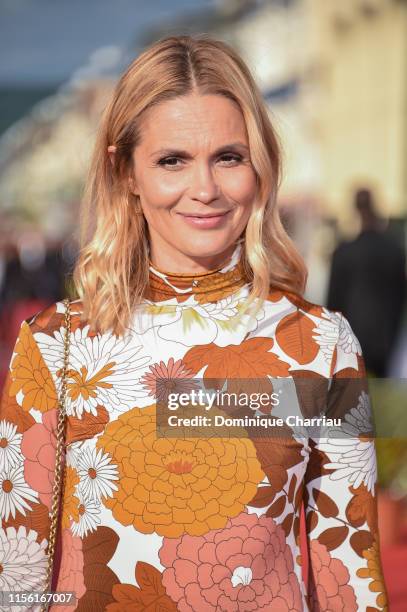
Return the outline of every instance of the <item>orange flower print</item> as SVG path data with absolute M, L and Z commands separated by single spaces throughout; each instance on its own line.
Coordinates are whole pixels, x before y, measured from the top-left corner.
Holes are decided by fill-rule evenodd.
M 369 584 L 369 590 L 377 594 L 376 603 L 380 610 L 388 611 L 388 602 L 386 589 L 384 584 L 380 558 L 379 547 L 378 541 L 376 537 L 371 547 L 363 552 L 363 556 L 367 561 L 367 567 L 358 569 L 356 575 L 362 578 L 369 578 L 372 580 Z
M 147 364 L 151 362 L 151 357 L 145 353 L 141 344 L 130 334 L 120 337 L 112 335 L 107 342 L 103 335 L 89 336 L 88 332 L 90 325 L 81 328 L 77 328 L 71 337 L 71 345 L 69 367 L 67 374 L 66 414 L 77 419 L 82 419 L 85 412 L 98 418 L 98 410 L 102 407 L 111 406 L 112 410 L 124 411 L 128 408 L 132 408 L 135 403 L 133 394 L 129 394 L 129 384 L 144 371 Z M 61 356 L 64 344 L 64 337 L 62 328 L 52 336 L 42 332 L 35 333 L 35 339 L 39 348 L 45 353 L 50 361 L 50 370 L 55 379 L 61 378 L 63 372 Z
M 186 378 L 192 378 L 194 374 L 190 369 L 188 369 L 182 359 L 176 361 L 171 357 L 167 365 L 162 361 L 159 363 L 149 366 L 150 371 L 141 378 L 140 382 L 149 391 L 148 395 L 154 397 L 160 402 L 167 402 L 169 394 L 174 392 L 179 393 L 187 393 L 199 387 L 198 383 L 192 380 L 190 381 L 182 380 Z
M 34 408 L 42 412 L 45 412 L 54 408 L 57 401 L 57 395 L 54 383 L 49 370 L 44 362 L 42 355 L 33 337 L 29 325 L 23 322 L 18 340 L 14 349 L 17 354 L 14 357 L 11 364 L 11 377 L 12 381 L 9 390 L 9 396 L 16 396 L 20 391 L 23 393 L 22 408 L 27 411 Z
M 110 498 L 103 501 L 104 505 L 112 510 L 114 518 L 123 525 L 132 525 L 141 533 L 154 533 L 170 537 L 178 537 L 183 534 L 202 535 L 210 530 L 224 527 L 229 518 L 238 515 L 252 498 L 265 475 L 256 456 L 256 451 L 252 441 L 242 438 L 206 438 L 196 439 L 156 438 L 156 409 L 153 405 L 142 409 L 134 408 L 107 425 L 104 434 L 97 440 L 97 445 L 110 454 L 114 462 L 118 465 L 120 478 L 118 482 L 119 490 Z
M 79 500 L 75 493 L 76 487 L 80 480 L 79 476 L 75 468 L 71 466 L 66 466 L 65 471 L 64 496 L 62 511 L 62 521 L 61 519 L 62 528 L 68 528 L 72 518 L 75 522 L 79 522 Z

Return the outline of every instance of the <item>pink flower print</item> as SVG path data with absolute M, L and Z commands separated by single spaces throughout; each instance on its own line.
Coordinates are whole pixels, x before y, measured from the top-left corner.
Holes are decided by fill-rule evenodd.
M 35 490 L 39 495 L 40 501 L 50 509 L 51 505 L 52 491 L 54 480 L 56 441 L 55 434 L 57 422 L 57 410 L 53 409 L 42 414 L 42 423 L 36 423 L 23 433 L 21 445 L 21 450 L 24 457 L 24 476 L 27 484 Z
M 326 610 L 345 610 L 348 612 L 356 612 L 358 608 L 356 601 L 354 589 L 348 583 L 350 578 L 348 570 L 340 559 L 332 558 L 328 549 L 317 540 L 311 540 L 310 553 L 313 576 L 312 586 L 310 592 L 310 597 L 311 609 L 316 612 L 322 612 Z
M 172 356 L 166 366 L 163 361 L 149 366 L 150 372 L 140 378 L 140 383 L 144 385 L 149 391 L 148 395 L 156 398 L 157 402 L 166 402 L 168 398 L 169 393 L 188 393 L 190 390 L 199 388 L 199 382 L 182 380 L 186 378 L 193 379 L 193 372 L 186 367 L 182 359 L 175 361 Z
M 83 573 L 84 561 L 81 538 L 73 535 L 70 529 L 62 529 L 62 548 L 63 552 L 56 590 L 61 592 L 68 591 L 73 591 L 76 599 L 78 600 L 85 594 L 86 590 Z M 59 605 L 54 609 L 60 612 L 72 612 L 77 605 L 77 601 L 74 605 Z
M 299 611 L 303 608 L 299 582 L 295 572 L 292 552 L 286 541 L 284 531 L 272 518 L 265 515 L 259 517 L 253 513 L 242 512 L 236 517 L 228 520 L 225 528 L 212 530 L 203 536 L 192 536 L 185 534 L 181 537 L 172 539 L 165 537 L 159 553 L 161 563 L 165 566 L 163 581 L 167 593 L 176 603 L 180 612 L 214 612 L 220 610 L 228 612 L 263 610 L 270 612 Z

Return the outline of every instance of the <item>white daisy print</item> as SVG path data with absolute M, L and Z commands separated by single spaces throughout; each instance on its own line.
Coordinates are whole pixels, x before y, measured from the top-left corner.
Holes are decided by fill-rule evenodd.
M 362 352 L 360 344 L 357 338 L 353 332 L 349 323 L 347 319 L 342 317 L 342 324 L 339 332 L 338 345 L 342 348 L 345 353 L 352 354 L 357 354 L 361 355 Z
M 347 319 L 337 312 L 328 310 L 324 307 L 322 315 L 315 329 L 316 335 L 312 335 L 314 339 L 320 347 L 326 362 L 330 363 L 332 359 L 334 350 L 337 345 L 346 355 L 362 355 L 361 346 L 350 325 Z
M 3 419 L 0 423 L 0 473 L 6 470 L 6 471 L 21 463 L 22 459 L 21 452 L 21 446 L 22 434 L 17 432 L 17 426 Z
M 329 469 L 335 469 L 334 473 L 330 474 L 329 478 L 332 480 L 338 480 L 346 478 L 353 487 L 357 488 L 363 483 L 374 496 L 374 486 L 377 476 L 377 468 L 374 442 L 372 440 L 368 441 L 360 441 L 356 439 L 338 439 L 333 442 L 341 450 L 338 454 L 337 460 L 326 464 L 325 467 Z
M 345 478 L 354 488 L 358 488 L 362 483 L 374 496 L 374 487 L 377 477 L 377 462 L 374 441 L 370 439 L 364 439 L 363 434 L 372 434 L 373 428 L 371 417 L 370 400 L 366 392 L 362 391 L 359 397 L 358 405 L 345 414 L 343 424 L 334 430 L 330 429 L 328 434 L 336 436 L 330 438 L 328 444 L 328 454 L 333 460 L 323 466 L 336 471 L 329 475 L 330 480 L 339 480 Z
M 89 532 L 95 531 L 100 521 L 100 503 L 96 500 L 84 495 L 84 493 L 77 487 L 77 496 L 79 500 L 79 521 L 77 522 L 73 521 L 70 527 L 73 534 L 82 538 Z
M 137 342 L 134 336 L 128 335 L 118 337 L 113 334 L 99 334 L 94 337 L 88 337 L 89 324 L 82 329 L 78 328 L 71 336 L 70 367 L 68 374 L 67 390 L 66 413 L 80 419 L 85 411 L 96 416 L 98 404 L 119 412 L 123 412 L 134 406 L 138 398 L 145 394 L 137 388 L 135 381 L 140 373 L 151 360 L 151 356 L 145 354 L 145 348 Z M 62 367 L 63 328 L 50 335 L 40 332 L 33 334 L 56 381 L 56 387 L 60 387 L 61 381 L 57 374 Z
M 81 453 L 77 460 L 77 470 L 80 480 L 78 486 L 86 497 L 100 500 L 101 496 L 107 497 L 111 497 L 114 491 L 119 490 L 114 481 L 119 479 L 118 470 L 117 466 L 111 463 L 111 457 L 100 449 L 92 449 L 87 449 Z
M 4 530 L 0 528 L 0 592 L 11 591 L 30 591 L 39 590 L 43 587 L 43 583 L 47 564 L 47 557 L 45 551 L 47 544 L 47 540 L 43 539 L 40 545 L 37 541 L 38 535 L 37 531 L 31 530 L 27 531 L 26 527 L 20 526 L 17 531 L 14 527 L 8 527 Z M 27 610 L 27 607 L 21 607 L 21 610 Z M 13 611 L 18 608 L 13 606 Z
M 373 432 L 372 411 L 370 397 L 366 391 L 362 390 L 358 399 L 358 406 L 351 408 L 351 410 L 344 415 L 344 421 L 340 429 L 346 434 L 355 438 L 362 434 L 370 434 Z
M 338 340 L 338 329 L 340 325 L 341 317 L 338 313 L 330 311 L 323 307 L 322 315 L 314 329 L 316 333 L 313 338 L 321 348 L 322 353 L 326 362 L 330 363 L 332 359 L 333 353 Z
M 24 515 L 26 515 L 26 510 L 32 511 L 32 508 L 28 502 L 38 503 L 38 493 L 28 486 L 24 478 L 24 465 L 19 465 L 5 471 L 0 474 L 0 517 L 7 521 L 10 515 L 15 519 L 16 511 L 20 511 Z

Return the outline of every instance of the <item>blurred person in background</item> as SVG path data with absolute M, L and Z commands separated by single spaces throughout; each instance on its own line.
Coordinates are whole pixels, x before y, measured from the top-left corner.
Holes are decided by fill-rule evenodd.
M 0 389 L 3 384 L 12 348 L 22 321 L 33 314 L 56 300 L 61 299 L 65 292 L 65 278 L 67 271 L 67 267 L 61 255 L 61 244 L 48 241 L 39 228 L 29 225 L 25 225 L 3 240 L 2 257 L 2 273 L 0 287 Z
M 377 214 L 372 193 L 369 189 L 364 188 L 356 191 L 354 199 L 354 208 L 360 218 L 361 230 L 357 237 L 353 240 L 340 243 L 333 253 L 327 299 L 327 308 L 339 310 L 347 317 L 361 344 L 368 372 L 378 377 L 385 377 L 388 373 L 388 367 L 400 329 L 405 302 L 406 288 L 405 252 L 395 239 L 386 230 L 386 222 Z

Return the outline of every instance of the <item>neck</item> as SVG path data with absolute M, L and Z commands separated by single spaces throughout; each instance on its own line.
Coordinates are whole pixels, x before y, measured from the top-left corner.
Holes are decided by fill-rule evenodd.
M 174 299 L 178 302 L 183 302 L 189 299 L 201 303 L 217 301 L 233 293 L 243 286 L 248 283 L 243 263 L 244 240 L 240 238 L 235 244 L 232 252 L 223 264 L 208 270 L 197 272 L 186 271 L 180 272 L 164 270 L 157 267 L 150 260 L 149 271 L 149 285 L 146 297 L 150 300 L 156 302 Z
M 150 247 L 149 252 L 149 263 L 155 270 L 169 274 L 187 274 L 194 275 L 209 272 L 220 269 L 225 266 L 230 259 L 238 243 L 243 241 L 242 237 L 222 252 L 214 255 L 202 256 L 192 256 L 186 255 L 176 250 L 172 250 L 168 251 L 168 247 L 167 243 L 154 248 Z

